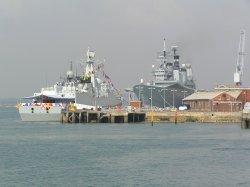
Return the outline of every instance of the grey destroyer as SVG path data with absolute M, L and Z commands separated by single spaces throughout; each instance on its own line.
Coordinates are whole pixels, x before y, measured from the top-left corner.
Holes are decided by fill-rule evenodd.
M 172 46 L 170 51 L 166 51 L 165 38 L 164 41 L 163 52 L 158 53 L 157 61 L 159 61 L 159 66 L 152 66 L 152 72 L 154 79 L 151 83 L 144 84 L 142 80 L 141 83 L 133 86 L 133 91 L 137 97 L 144 105 L 152 108 L 153 107 L 165 108 L 166 107 L 178 107 L 182 105 L 182 99 L 187 96 L 192 94 L 196 88 L 195 83 L 193 77 L 192 69 L 190 64 L 180 64 L 179 60 L 180 58 L 177 52 L 178 46 Z
M 18 108 L 20 116 L 23 121 L 48 121 L 48 122 L 61 120 L 61 114 L 62 110 L 81 109 L 94 109 L 106 107 L 114 107 L 122 104 L 121 96 L 119 94 L 119 90 L 114 87 L 114 85 L 109 77 L 104 71 L 103 64 L 100 64 L 95 68 L 94 63 L 95 52 L 88 50 L 87 53 L 87 59 L 86 64 L 83 75 L 78 76 L 73 72 L 72 63 L 71 64 L 71 68 L 67 71 L 66 76 L 61 82 L 56 82 L 53 86 L 49 87 L 41 88 L 41 91 L 33 94 L 33 96 L 21 98 L 25 102 L 18 103 L 16 107 Z M 102 74 L 104 80 L 97 77 L 98 72 Z
M 88 49 L 86 56 L 87 58 L 85 63 L 85 67 L 83 75 L 80 79 L 80 83 L 78 85 L 76 93 L 75 101 L 75 105 L 77 109 L 96 108 L 101 108 L 106 107 L 104 108 L 119 106 L 117 105 L 122 105 L 122 98 L 120 92 L 114 85 L 110 77 L 105 73 L 104 69 L 104 65 L 103 63 L 96 65 L 95 64 L 95 52 Z

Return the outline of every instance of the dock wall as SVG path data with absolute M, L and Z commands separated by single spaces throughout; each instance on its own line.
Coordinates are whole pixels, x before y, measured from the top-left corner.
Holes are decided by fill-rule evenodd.
M 146 122 L 150 123 L 154 122 L 163 123 L 173 123 L 196 122 L 207 123 L 226 122 L 241 123 L 245 121 L 247 123 L 242 124 L 250 127 L 250 117 L 244 120 L 242 112 L 202 112 L 180 111 L 175 112 L 165 111 L 152 111 L 142 112 L 117 110 L 107 111 L 78 110 L 76 111 L 66 111 L 62 113 L 61 122 L 64 123 L 129 123 Z
M 166 111 L 154 111 L 152 112 L 147 112 L 146 115 L 146 119 L 145 117 L 146 122 L 151 122 L 153 118 L 154 123 L 155 122 L 169 122 L 171 123 L 176 122 L 180 123 L 185 122 L 202 122 L 206 123 L 217 122 L 233 122 L 237 123 L 241 122 L 242 118 L 242 112 L 201 112 L 181 111 L 174 112 Z
M 145 112 L 131 112 L 119 110 L 104 111 L 84 110 L 77 110 L 75 111 L 64 111 L 62 112 L 61 121 L 63 123 L 129 123 L 144 122 L 145 120 Z

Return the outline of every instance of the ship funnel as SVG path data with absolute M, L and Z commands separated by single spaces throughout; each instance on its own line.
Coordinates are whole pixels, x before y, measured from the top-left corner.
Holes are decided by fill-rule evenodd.
M 174 70 L 178 70 L 180 65 L 179 64 L 179 55 L 177 55 L 177 50 L 178 46 L 171 46 L 173 53 L 174 68 Z
M 186 64 L 187 76 L 187 77 L 188 80 L 192 80 L 193 78 L 192 69 L 190 64 Z
M 187 71 L 186 64 L 182 64 L 181 66 L 180 73 L 181 79 L 184 84 L 186 83 L 187 79 Z
M 142 85 L 144 81 L 143 80 L 142 78 L 140 81 L 140 82 Z

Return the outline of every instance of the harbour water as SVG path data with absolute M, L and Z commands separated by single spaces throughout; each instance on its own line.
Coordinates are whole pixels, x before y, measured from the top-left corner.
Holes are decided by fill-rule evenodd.
M 155 124 L 153 127 L 149 124 L 140 123 L 136 124 L 71 124 L 63 125 L 59 123 L 29 123 L 21 121 L 15 108 L 5 105 L 1 105 L 0 110 L 0 186 L 100 186 L 104 187 L 117 186 L 166 186 L 170 187 L 185 186 L 218 186 L 222 187 L 250 186 L 250 130 L 240 129 L 240 124 L 229 123 L 223 124 L 201 124 L 197 123 L 173 124 Z

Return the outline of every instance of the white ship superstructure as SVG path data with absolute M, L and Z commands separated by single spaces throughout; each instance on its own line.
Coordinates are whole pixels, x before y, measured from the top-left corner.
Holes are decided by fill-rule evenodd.
M 65 80 L 61 82 L 57 82 L 54 86 L 50 87 L 41 88 L 41 92 L 36 93 L 35 92 L 33 96 L 23 98 L 24 102 L 18 104 L 18 108 L 20 116 L 23 121 L 60 121 L 61 117 L 61 112 L 63 109 L 67 109 L 69 107 L 70 103 L 74 103 L 75 99 L 75 92 L 76 88 L 75 86 L 76 84 L 74 74 L 72 70 L 72 64 L 71 66 L 71 70 L 67 71 Z

